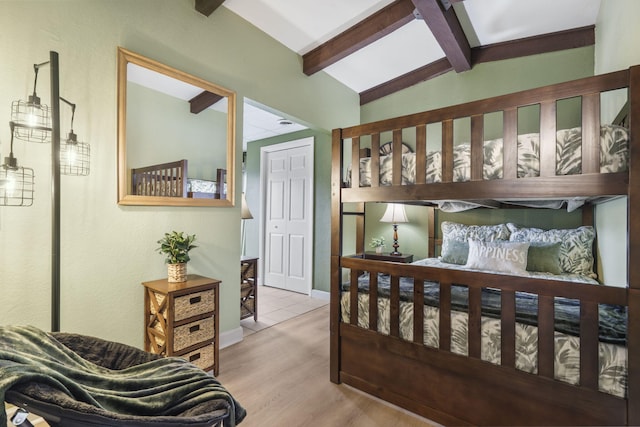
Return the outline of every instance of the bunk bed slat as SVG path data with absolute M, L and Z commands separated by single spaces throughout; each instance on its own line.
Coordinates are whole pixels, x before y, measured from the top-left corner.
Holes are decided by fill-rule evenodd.
M 580 308 L 580 385 L 594 390 L 598 390 L 598 377 L 599 369 L 598 364 L 599 360 L 598 331 L 598 303 L 582 301 Z
M 453 119 L 449 119 L 442 122 L 442 178 L 443 182 L 452 182 L 453 180 L 453 131 Z
M 402 184 L 402 129 L 395 129 L 393 132 L 393 139 L 392 143 L 393 151 L 393 159 L 392 163 L 393 167 L 392 182 L 394 186 Z
M 413 297 L 414 305 L 413 312 L 414 316 L 413 323 L 413 342 L 417 344 L 423 344 L 424 340 L 424 285 L 423 281 L 416 278 L 414 278 L 413 289 L 414 290 Z
M 369 329 L 373 331 L 377 331 L 378 329 L 378 278 L 377 274 L 370 275 L 369 294 Z
M 426 181 L 426 163 L 427 159 L 426 140 L 426 125 L 422 124 L 417 126 L 416 127 L 416 146 L 415 150 L 416 166 L 415 171 L 416 175 L 415 180 L 416 184 L 424 184 Z
M 440 289 L 439 334 L 439 347 L 441 350 L 450 351 L 451 345 L 451 283 L 440 282 Z
M 356 216 L 355 214 L 356 230 L 356 253 L 364 253 L 365 249 L 364 238 L 365 213 L 365 203 L 356 203 L 355 206 Z
M 554 378 L 554 298 L 546 295 L 540 295 L 538 299 L 538 375 L 550 378 Z
M 358 325 L 358 276 L 355 271 L 351 270 L 350 291 L 350 317 L 349 322 L 353 325 Z
M 501 365 L 512 368 L 515 367 L 515 316 L 516 311 L 515 304 L 515 292 L 510 290 L 501 290 Z
M 600 172 L 600 149 L 599 145 L 600 139 L 600 93 L 587 94 L 582 96 L 582 174 Z
M 468 292 L 468 308 L 469 306 L 468 315 L 468 353 L 470 357 L 481 359 L 481 295 L 482 288 L 478 287 L 469 287 Z
M 391 278 L 390 303 L 390 335 L 393 337 L 400 337 L 400 284 L 398 276 L 392 275 Z
M 474 181 L 479 181 L 483 179 L 483 166 L 484 160 L 483 151 L 484 129 L 484 115 L 473 115 L 471 118 L 471 140 L 470 144 L 471 152 L 471 168 L 470 179 Z

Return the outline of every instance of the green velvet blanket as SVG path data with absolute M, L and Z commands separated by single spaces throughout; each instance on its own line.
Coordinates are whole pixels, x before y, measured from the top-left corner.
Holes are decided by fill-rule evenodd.
M 61 334 L 64 344 L 52 335 L 31 326 L 0 326 L 0 401 L 4 403 L 7 390 L 14 390 L 56 405 L 114 420 L 114 424 L 126 424 L 127 420 L 138 422 L 150 421 L 156 425 L 205 425 L 210 419 L 213 424 L 226 411 L 229 415 L 224 422 L 224 426 L 234 426 L 245 417 L 246 412 L 216 379 L 183 359 L 174 357 L 160 358 L 129 346 L 79 335 Z M 0 426 L 6 425 L 5 412 L 0 410 Z M 75 352 L 67 346 L 69 341 L 76 344 Z

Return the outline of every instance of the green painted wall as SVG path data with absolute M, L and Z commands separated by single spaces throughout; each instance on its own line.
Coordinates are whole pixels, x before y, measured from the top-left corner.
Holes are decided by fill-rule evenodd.
M 475 65 L 472 70 L 457 74 L 451 72 L 411 87 L 386 97 L 367 104 L 362 107 L 362 119 L 363 123 L 432 109 L 500 95 L 588 76 L 593 75 L 593 46 L 570 50 Z
M 162 256 L 156 253 L 157 241 L 167 230 L 183 230 L 197 235 L 199 247 L 193 251 L 188 271 L 221 279 L 221 333 L 239 328 L 240 208 L 121 207 L 116 204 L 116 150 L 117 112 L 116 55 L 118 45 L 237 92 L 239 112 L 244 96 L 287 113 L 301 121 L 326 130 L 359 122 L 359 96 L 323 72 L 307 78 L 302 72 L 301 58 L 222 6 L 208 18 L 194 10 L 194 0 L 10 0 L 2 2 L 0 17 L 0 57 L 4 58 L 0 70 L 0 118 L 0 155 L 8 155 L 10 104 L 14 100 L 26 97 L 33 88 L 33 64 L 48 60 L 50 49 L 60 53 L 61 95 L 77 104 L 74 131 L 91 145 L 91 174 L 86 178 L 62 177 L 61 308 L 61 330 L 87 334 L 139 346 L 143 345 L 143 290 L 140 282 L 167 276 Z M 0 324 L 32 324 L 47 330 L 50 326 L 50 146 L 17 142 L 14 151 L 21 164 L 36 169 L 36 195 L 34 206 L 27 208 L 0 208 L 0 293 L 2 300 Z M 242 118 L 237 119 L 236 179 L 240 182 Z M 43 69 L 37 90 L 45 103 L 49 102 L 48 72 Z M 241 194 L 238 184 L 236 198 Z
M 259 207 L 260 163 L 260 149 L 263 147 L 310 137 L 314 137 L 314 215 L 315 221 L 314 225 L 313 282 L 312 288 L 316 290 L 330 292 L 330 237 L 331 229 L 330 225 L 331 211 L 330 179 L 331 165 L 331 135 L 326 132 L 314 130 L 306 130 L 286 135 L 250 142 L 247 149 L 246 169 L 247 173 L 247 189 L 246 193 L 247 203 L 254 218 L 245 223 L 247 240 L 245 254 L 259 257 L 259 237 L 261 214 Z
M 458 213 L 445 213 L 436 210 L 435 220 L 438 225 L 443 221 L 450 221 L 470 225 L 487 225 L 511 222 L 518 224 L 548 229 L 553 228 L 573 228 L 581 225 L 581 213 L 577 211 L 570 213 L 563 211 L 556 211 L 540 209 L 476 209 Z M 414 255 L 414 260 L 434 256 L 428 252 L 428 226 L 427 215 L 428 207 L 406 205 L 405 209 L 409 223 L 398 225 L 400 252 Z M 393 242 L 393 232 L 391 224 L 379 222 L 386 208 L 386 203 L 369 203 L 366 207 L 366 229 L 365 234 L 366 250 L 370 250 L 369 245 L 372 237 L 384 236 L 387 243 L 385 251 L 391 251 Z M 436 232 L 436 238 L 442 238 L 439 228 Z M 438 247 L 435 255 L 440 255 Z

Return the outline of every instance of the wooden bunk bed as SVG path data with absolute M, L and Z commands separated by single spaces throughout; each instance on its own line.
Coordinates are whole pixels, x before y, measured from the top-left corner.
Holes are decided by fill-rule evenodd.
M 226 199 L 226 169 L 217 169 L 215 181 L 188 178 L 188 163 L 186 159 L 171 162 L 131 169 L 131 176 L 132 194 L 145 196 L 177 197 Z
M 331 345 L 330 378 L 333 383 L 345 383 L 435 421 L 449 425 L 640 425 L 640 262 L 640 220 L 630 213 L 640 212 L 640 151 L 635 145 L 640 134 L 640 65 L 626 70 L 333 131 L 331 281 Z M 626 288 L 571 282 L 550 277 L 541 278 L 483 271 L 460 270 L 421 263 L 405 264 L 365 259 L 343 252 L 343 230 L 347 215 L 355 219 L 355 252 L 364 252 L 365 205 L 370 202 L 394 202 L 433 205 L 444 200 L 557 200 L 577 197 L 601 198 L 626 197 L 628 205 L 628 284 Z M 627 166 L 615 172 L 600 167 L 601 112 L 601 93 L 628 89 L 627 116 L 628 141 Z M 564 175 L 556 174 L 557 101 L 577 97 L 581 98 L 581 172 Z M 603 391 L 599 353 L 603 352 L 601 307 L 612 306 L 626 315 L 626 326 L 615 348 L 626 355 L 626 371 L 621 381 L 622 392 Z M 555 315 L 560 300 L 569 300 L 578 305 L 574 346 L 578 353 L 575 379 L 557 379 L 555 350 L 559 334 Z M 539 104 L 539 169 L 534 176 L 518 177 L 518 108 Z M 517 330 L 521 328 L 519 295 L 536 298 L 534 323 L 537 335 L 534 369 L 527 373 L 518 367 Z M 486 180 L 483 175 L 484 115 L 503 112 L 502 169 L 500 178 Z M 407 134 L 415 141 L 415 159 L 413 180 L 403 179 L 403 155 L 390 158 L 391 177 L 381 184 L 381 137 L 392 135 L 393 152 L 400 153 Z M 461 182 L 454 182 L 454 120 L 470 117 L 470 146 L 469 175 Z M 499 327 L 498 360 L 486 361 L 483 334 L 488 317 L 485 296 L 489 290 L 499 302 L 492 319 Z M 429 176 L 426 129 L 430 123 L 442 123 L 441 174 L 435 183 Z M 452 336 L 461 311 L 468 324 L 467 348 L 460 352 L 452 348 Z M 427 299 L 435 300 L 435 344 L 428 344 L 425 323 Z M 583 220 L 593 223 L 593 210 L 583 206 Z M 463 289 L 466 307 L 459 308 L 455 299 Z M 361 164 L 368 162 L 370 178 L 362 179 Z M 410 332 L 404 329 L 408 316 Z

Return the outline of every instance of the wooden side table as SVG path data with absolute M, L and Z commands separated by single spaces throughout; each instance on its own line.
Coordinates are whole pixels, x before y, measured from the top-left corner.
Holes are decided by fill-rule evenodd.
M 145 288 L 144 301 L 145 351 L 166 356 L 181 356 L 206 371 L 213 371 L 214 375 L 219 375 L 219 286 L 222 281 L 196 275 L 188 275 L 186 282 L 176 283 L 169 283 L 166 278 L 142 283 Z
M 403 263 L 409 263 L 413 262 L 413 254 L 408 254 L 404 253 L 401 255 L 392 255 L 389 253 L 364 252 L 364 258 L 367 259 L 396 262 Z
M 241 260 L 241 281 L 240 285 L 241 289 L 240 302 L 240 318 L 243 319 L 253 316 L 255 322 L 257 321 L 258 311 L 257 301 L 258 293 L 257 287 L 258 267 L 258 258 L 250 257 L 243 257 Z

